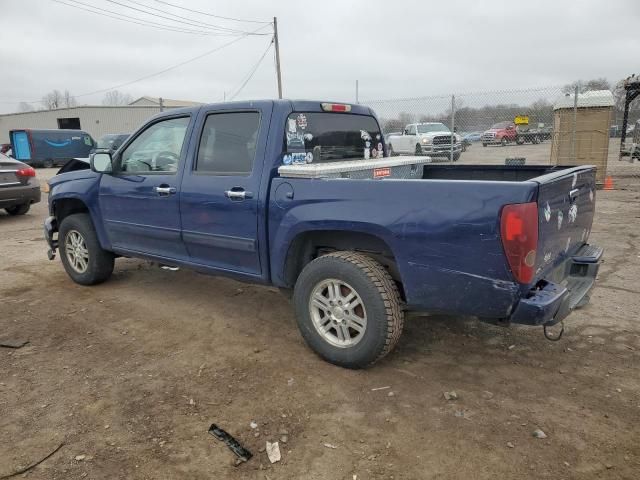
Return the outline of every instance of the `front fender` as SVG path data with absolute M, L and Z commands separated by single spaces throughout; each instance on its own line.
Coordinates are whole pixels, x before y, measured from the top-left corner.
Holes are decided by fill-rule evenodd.
M 50 215 L 55 215 L 55 204 L 66 199 L 72 199 L 82 202 L 86 207 L 89 212 L 101 246 L 104 250 L 111 250 L 111 246 L 108 237 L 104 228 L 104 224 L 99 206 L 99 189 L 101 174 L 96 173 L 88 170 L 81 170 L 57 175 L 49 180 L 50 189 L 48 202 Z

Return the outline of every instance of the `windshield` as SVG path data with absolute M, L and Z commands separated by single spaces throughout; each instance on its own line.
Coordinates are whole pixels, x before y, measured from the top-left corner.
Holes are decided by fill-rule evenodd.
M 417 124 L 417 132 L 420 133 L 444 132 L 451 133 L 448 127 L 441 123 L 432 123 L 428 124 Z
M 288 118 L 285 125 L 284 152 L 283 164 L 328 162 L 352 159 L 360 159 L 379 158 L 384 156 L 383 151 L 382 135 L 378 124 L 374 117 L 363 115 L 323 112 L 293 112 Z
M 503 129 L 512 124 L 510 123 L 512 122 L 508 122 L 504 121 L 506 122 L 500 122 L 495 124 L 490 128 L 495 129 Z
M 110 148 L 117 139 L 120 136 L 113 134 L 108 134 L 110 135 L 105 135 L 100 138 L 97 142 L 97 148 L 106 149 Z

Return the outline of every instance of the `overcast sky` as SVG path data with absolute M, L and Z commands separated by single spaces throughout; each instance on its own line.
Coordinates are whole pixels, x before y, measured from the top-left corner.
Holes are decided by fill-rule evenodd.
M 189 8 L 223 16 L 266 21 L 278 16 L 284 97 L 355 101 L 355 79 L 360 80 L 360 100 L 367 100 L 562 85 L 577 79 L 603 77 L 615 82 L 631 73 L 640 73 L 640 36 L 638 32 L 640 5 L 639 0 L 550 1 L 508 2 L 500 4 L 493 1 L 400 2 L 329 0 L 302 1 L 217 0 L 165 0 Z M 75 95 L 105 89 L 151 74 L 206 52 L 237 37 L 206 36 L 164 31 L 90 13 L 49 0 L 1 0 L 2 22 L 0 41 L 2 48 L 2 74 L 0 78 L 0 110 L 4 112 L 16 111 L 18 102 L 38 100 L 52 89 L 68 90 Z M 270 36 L 244 37 L 229 47 L 164 74 L 119 89 L 135 98 L 143 95 L 212 102 L 234 93 L 268 46 Z M 277 97 L 272 49 L 236 99 Z M 188 12 L 151 0 L 116 0 L 142 10 L 141 4 L 212 25 L 248 31 L 260 28 L 260 24 L 229 21 Z M 199 29 L 150 16 L 104 0 L 78 0 L 116 13 L 181 28 Z M 76 98 L 79 104 L 101 104 L 103 93 Z

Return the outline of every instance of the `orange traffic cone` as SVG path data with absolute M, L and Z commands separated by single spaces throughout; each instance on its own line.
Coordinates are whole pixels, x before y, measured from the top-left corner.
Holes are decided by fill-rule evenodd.
M 612 177 L 611 176 L 607 176 L 604 183 L 603 190 L 614 190 L 614 186 Z

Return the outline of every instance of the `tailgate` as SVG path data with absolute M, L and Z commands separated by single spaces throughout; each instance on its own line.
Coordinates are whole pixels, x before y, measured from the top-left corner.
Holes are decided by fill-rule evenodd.
M 538 248 L 536 258 L 536 271 L 534 282 L 541 279 L 555 267 L 568 257 L 576 253 L 579 248 L 586 243 L 591 230 L 595 207 L 595 196 L 596 192 L 595 181 L 596 168 L 592 166 L 584 166 L 564 170 L 539 177 L 533 180 L 539 183 L 538 197 L 539 231 Z

